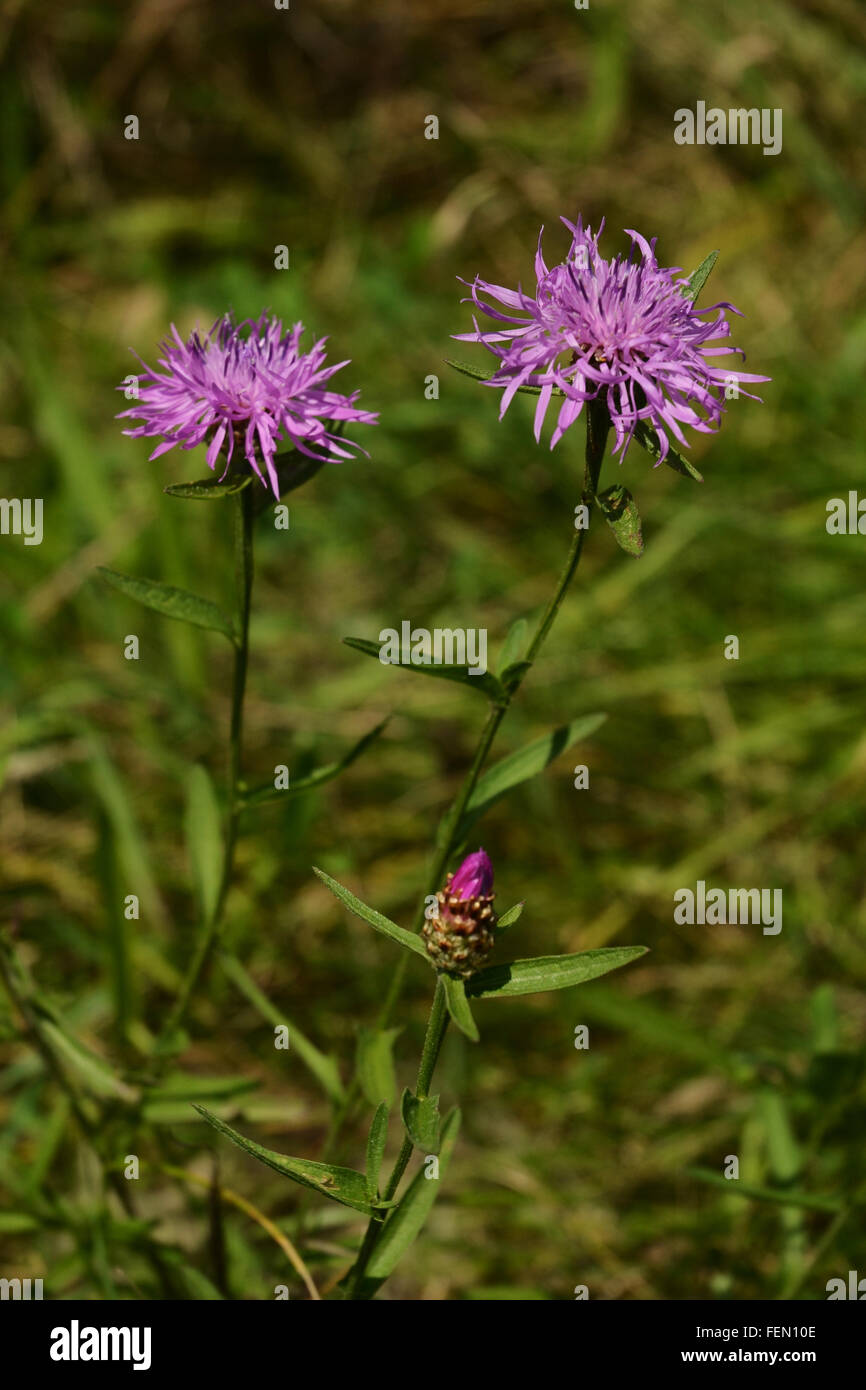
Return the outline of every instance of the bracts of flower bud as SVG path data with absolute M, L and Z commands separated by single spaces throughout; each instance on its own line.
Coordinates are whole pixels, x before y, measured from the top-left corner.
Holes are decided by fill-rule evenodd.
M 493 868 L 483 848 L 465 859 L 454 874 L 449 874 L 443 888 L 437 893 L 435 911 L 426 919 L 422 933 L 428 953 L 436 969 L 467 979 L 483 965 L 493 946 L 496 921 L 493 905 Z

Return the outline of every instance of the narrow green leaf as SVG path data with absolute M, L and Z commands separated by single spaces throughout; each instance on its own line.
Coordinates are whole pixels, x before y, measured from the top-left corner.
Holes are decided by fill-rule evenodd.
M 830 1196 L 813 1195 L 796 1189 L 772 1188 L 744 1182 L 738 1179 L 728 1179 L 716 1172 L 694 1167 L 686 1167 L 686 1175 L 698 1181 L 724 1190 L 731 1195 L 793 1207 L 799 1207 L 831 1213 L 841 1212 L 845 1204 L 842 1199 Z
M 500 998 L 566 988 L 597 978 L 644 955 L 649 950 L 645 946 L 604 948 L 557 956 L 531 958 L 488 967 L 472 976 L 466 985 L 471 997 Z
M 661 458 L 661 447 L 656 430 L 645 420 L 639 420 L 635 428 L 634 435 L 635 441 L 658 462 Z M 704 482 L 703 476 L 689 460 L 670 445 L 664 460 L 665 464 L 683 476 L 689 477 L 698 482 Z
M 697 299 L 712 270 L 720 252 L 716 250 L 708 254 L 689 278 L 687 286 L 683 291 L 685 297 L 693 302 Z
M 457 1027 L 466 1037 L 475 1042 L 479 1041 L 480 1036 L 467 999 L 466 984 L 463 980 L 443 972 L 439 977 L 444 984 L 446 1004 L 449 1014 Z
M 440 1153 L 438 1157 L 438 1177 L 427 1177 L 428 1164 L 419 1169 L 395 1211 L 386 1220 L 367 1269 L 367 1279 L 378 1283 L 387 1278 L 423 1228 L 447 1171 L 460 1127 L 460 1110 L 453 1109 L 443 1123 Z
M 162 491 L 166 494 L 175 497 L 198 500 L 217 500 L 236 494 L 253 483 L 252 475 L 223 480 L 217 475 L 192 482 L 166 486 Z
M 499 678 L 503 688 L 509 695 L 513 692 L 523 679 L 527 671 L 531 669 L 533 663 L 528 660 L 519 660 L 506 667 Z
M 520 617 L 510 626 L 501 650 L 497 666 L 497 676 L 501 679 L 504 672 L 514 664 L 520 662 L 525 650 L 528 630 L 526 618 Z
M 409 662 L 389 662 L 382 664 L 398 669 L 409 671 L 436 679 L 446 680 L 470 687 L 492 700 L 501 699 L 504 693 L 502 685 L 489 671 L 475 675 L 471 674 L 468 665 L 430 664 L 426 665 Z M 387 645 L 385 641 L 376 642 L 350 637 L 343 638 L 344 644 L 365 655 L 379 659 L 381 650 Z
M 489 809 L 491 805 L 512 788 L 540 773 L 558 756 L 578 741 L 592 734 L 608 717 L 603 713 L 592 713 L 578 718 L 537 739 L 499 761 L 478 780 L 461 822 L 459 834 L 464 834 Z
M 640 515 L 631 492 L 620 484 L 616 484 L 598 494 L 596 499 L 608 525 L 621 548 L 632 556 L 639 557 L 643 554 L 644 545 Z
M 401 1114 L 406 1130 L 414 1145 L 424 1154 L 438 1154 L 440 1143 L 440 1120 L 438 1104 L 439 1100 L 438 1095 L 419 1098 L 407 1087 L 403 1093 L 401 1101 Z
M 194 1104 L 193 1108 L 215 1129 L 242 1150 L 278 1172 L 305 1187 L 366 1215 L 373 1215 L 374 1208 L 369 1198 L 365 1174 L 339 1166 L 286 1156 L 266 1148 L 248 1139 L 223 1122 L 201 1105 Z
M 145 1093 L 145 1104 L 173 1101 L 188 1101 L 208 1099 L 214 1101 L 225 1100 L 256 1088 L 259 1084 L 258 1080 L 235 1076 L 199 1076 L 178 1072 L 168 1075 L 156 1085 L 148 1088 Z
M 249 807 L 291 799 L 309 792 L 330 781 L 351 765 L 380 735 L 389 721 L 389 715 L 351 747 L 339 760 L 323 766 L 293 782 L 286 789 L 276 789 L 271 782 L 249 792 L 243 798 L 244 807 Z
M 276 1007 L 259 988 L 240 961 L 224 949 L 219 954 L 220 962 L 225 972 L 239 990 L 267 1021 L 275 1027 L 288 1027 L 290 1051 L 294 1052 L 317 1079 L 330 1100 L 340 1106 L 345 1099 L 345 1091 L 341 1081 L 337 1063 L 334 1058 L 325 1054 L 303 1034 L 284 1012 Z
M 371 1203 L 377 1200 L 379 1176 L 387 1139 L 389 1112 L 389 1106 L 383 1101 L 377 1107 L 373 1117 L 368 1137 L 366 1155 L 366 1170 L 367 1190 Z
M 137 1099 L 138 1092 L 116 1075 L 112 1067 L 73 1037 L 56 1021 L 43 1017 L 40 1023 L 40 1029 L 47 1043 L 59 1058 L 70 1066 L 90 1093 L 99 1098 L 115 1097 L 131 1103 Z
M 98 567 L 97 572 L 110 584 L 128 597 L 165 616 L 203 628 L 220 632 L 235 644 L 237 639 L 232 622 L 214 603 L 184 590 L 155 581 L 128 576 L 104 567 Z
M 428 962 L 428 956 L 420 937 L 398 926 L 365 904 L 341 884 L 313 865 L 313 872 L 351 911 L 379 932 L 415 953 Z
M 451 359 L 445 359 L 446 364 L 450 366 L 462 374 L 479 381 L 487 383 L 497 369 L 496 364 L 491 364 L 489 368 L 481 369 L 468 364 Z M 542 389 L 541 385 L 525 384 L 517 388 L 518 393 L 539 395 Z M 566 394 L 559 388 L 554 386 L 551 393 L 555 396 L 562 396 Z
M 372 1106 L 376 1106 L 383 1102 L 390 1106 L 393 1102 L 396 1092 L 396 1081 L 393 1054 L 394 1043 L 401 1030 L 400 1028 L 378 1029 L 361 1026 L 358 1033 L 356 1051 L 356 1069 L 363 1094 Z
M 500 916 L 497 920 L 496 931 L 504 931 L 516 923 L 521 916 L 525 905 L 524 901 L 520 901 Z
M 488 381 L 496 369 L 495 364 L 491 363 L 488 368 L 480 368 L 452 359 L 445 359 L 445 363 L 460 373 L 476 380 L 484 381 Z
M 217 907 L 223 871 L 223 848 L 220 810 L 211 778 L 203 766 L 196 764 L 188 775 L 185 823 L 185 835 L 198 900 L 204 924 L 210 925 Z

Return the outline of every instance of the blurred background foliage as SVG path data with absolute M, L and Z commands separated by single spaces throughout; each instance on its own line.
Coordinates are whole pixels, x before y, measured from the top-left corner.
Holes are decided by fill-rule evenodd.
M 290 531 L 259 525 L 246 747 L 250 781 L 328 761 L 391 711 L 389 728 L 363 759 L 318 794 L 249 816 L 228 909 L 227 940 L 270 1002 L 349 1073 L 359 1029 L 373 1020 L 394 963 L 389 945 L 346 914 L 309 872 L 316 862 L 400 922 L 415 911 L 436 823 L 470 758 L 483 710 L 464 690 L 385 669 L 340 645 L 408 619 L 422 626 L 487 627 L 493 652 L 513 619 L 546 601 L 568 543 L 582 476 L 582 429 L 551 452 L 531 438 L 532 402 L 519 398 L 500 425 L 495 395 L 442 365 L 469 324 L 458 275 L 529 285 L 539 225 L 551 264 L 568 245 L 557 217 L 607 218 L 606 253 L 627 249 L 626 226 L 658 238 L 659 260 L 691 270 L 712 248 L 722 252 L 702 302 L 728 299 L 747 313 L 733 328 L 751 369 L 771 374 L 762 405 L 733 401 L 720 436 L 693 443 L 703 486 L 656 468 L 637 448 L 604 475 L 633 489 L 643 515 L 647 554 L 635 562 L 600 528 L 546 650 L 503 727 L 499 754 L 584 711 L 610 714 L 592 740 L 494 808 L 483 828 L 502 905 L 527 899 L 513 942 L 519 956 L 643 942 L 652 952 L 634 968 L 580 990 L 478 1007 L 482 1046 L 449 1035 L 439 1077 L 444 1102 L 465 1101 L 464 1132 L 432 1222 L 382 1297 L 570 1299 L 579 1283 L 595 1298 L 823 1297 L 826 1280 L 863 1266 L 864 1008 L 864 539 L 826 534 L 826 503 L 863 479 L 866 249 L 863 144 L 855 116 L 866 94 L 866 12 L 853 0 L 604 3 L 448 0 L 209 5 L 190 0 L 48 6 L 9 0 L 1 8 L 0 491 L 46 500 L 43 545 L 2 537 L 2 909 L 18 961 L 61 1029 L 115 1068 L 141 1067 L 188 958 L 194 918 L 182 827 L 184 766 L 195 758 L 223 779 L 230 654 L 219 639 L 145 613 L 92 578 L 99 563 L 227 599 L 232 581 L 229 508 L 164 498 L 162 486 L 204 474 L 203 456 L 170 455 L 154 463 L 116 424 L 117 385 L 175 324 L 184 333 L 225 311 L 299 318 L 351 362 L 337 382 L 382 414 L 368 460 L 325 469 L 291 499 Z M 278 1282 L 306 1295 L 282 1248 L 249 1213 L 227 1205 L 218 1223 L 206 1189 L 214 1173 L 294 1241 L 323 1289 L 342 1271 L 362 1225 L 218 1143 L 180 1094 L 151 1104 L 131 1217 L 110 1197 L 50 1068 L 23 1038 L 20 1012 L 0 1004 L 0 1275 L 44 1275 L 48 1297 L 271 1297 Z M 317 1157 L 329 1122 L 326 1101 L 296 1052 L 274 1051 L 272 1027 L 216 965 L 194 1011 L 182 1073 L 248 1083 L 211 1107 L 274 1149 Z M 674 926 L 672 892 L 696 882 L 784 889 L 784 928 Z M 696 104 L 783 108 L 784 148 L 676 146 L 673 111 Z M 428 979 L 412 968 L 398 1017 L 397 1080 L 410 1084 L 426 1011 Z M 720 1177 L 727 1154 L 739 1155 L 741 1181 L 789 1198 L 749 1199 Z M 343 1160 L 361 1167 L 367 1110 L 345 1137 Z M 84 1095 L 99 1088 L 93 1060 L 67 1071 Z M 142 918 L 124 923 L 119 905 L 136 892 Z M 574 763 L 590 765 L 590 790 L 573 790 Z M 122 659 L 126 633 L 140 635 L 141 660 Z M 740 660 L 723 660 L 725 635 L 739 635 Z M 590 1026 L 590 1050 L 574 1050 L 576 1025 Z M 277 245 L 290 247 L 290 270 L 273 269 Z M 126 115 L 138 115 L 140 139 L 124 139 Z M 439 140 L 423 138 L 427 115 L 439 116 Z M 439 399 L 424 399 L 428 374 L 440 376 Z

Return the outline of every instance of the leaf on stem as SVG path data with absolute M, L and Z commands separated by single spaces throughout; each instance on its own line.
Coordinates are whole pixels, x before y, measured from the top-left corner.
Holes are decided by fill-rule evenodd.
M 467 991 L 472 998 L 501 998 L 567 988 L 599 977 L 643 956 L 649 949 L 643 946 L 603 948 L 556 956 L 530 958 L 487 967 L 473 975 L 467 983 Z
M 497 369 L 494 365 L 489 369 L 481 369 L 468 364 L 451 359 L 445 359 L 446 363 L 460 373 L 476 380 L 487 383 Z M 517 392 L 526 394 L 539 395 L 542 389 L 540 385 L 526 383 L 517 388 Z M 552 395 L 561 396 L 565 394 L 559 387 L 552 386 Z
M 474 823 L 502 796 L 512 788 L 542 772 L 554 759 L 581 739 L 593 733 L 607 718 L 606 713 L 596 712 L 582 716 L 542 736 L 502 759 L 479 778 L 460 823 L 459 835 L 465 835 Z
M 366 1154 L 366 1170 L 367 1190 L 371 1202 L 375 1202 L 378 1196 L 378 1182 L 386 1144 L 389 1118 L 389 1106 L 383 1101 L 376 1107 L 368 1136 Z
M 497 665 L 497 676 L 501 679 L 504 673 L 516 663 L 525 664 L 520 661 L 525 651 L 528 628 L 528 622 L 523 616 L 514 621 L 508 631 L 500 653 Z
M 276 1171 L 305 1187 L 366 1215 L 372 1215 L 377 1206 L 369 1199 L 366 1175 L 345 1167 L 287 1156 L 268 1149 L 241 1135 L 201 1105 L 194 1104 L 193 1108 L 216 1130 L 245 1152 Z
M 427 1163 L 417 1172 L 396 1209 L 386 1220 L 372 1254 L 361 1289 L 362 1295 L 367 1295 L 389 1276 L 403 1255 L 417 1237 L 424 1225 L 446 1174 L 460 1127 L 460 1110 L 455 1108 L 447 1116 L 442 1127 L 441 1146 L 437 1164 L 438 1176 L 428 1176 L 429 1169 Z
M 258 986 L 238 959 L 225 949 L 219 952 L 219 959 L 224 971 L 244 996 L 273 1027 L 284 1027 L 288 1028 L 290 1048 L 317 1079 L 328 1098 L 338 1106 L 345 1101 L 345 1091 L 341 1081 L 338 1067 L 334 1058 L 321 1052 L 319 1048 L 309 1040 L 282 1010 L 277 1008 Z
M 283 789 L 276 789 L 272 783 L 268 783 L 247 793 L 243 798 L 243 804 L 245 808 L 291 799 L 309 792 L 323 785 L 336 777 L 353 763 L 380 735 L 389 721 L 389 715 L 360 739 L 338 760 L 316 769 Z
M 496 931 L 505 931 L 517 922 L 521 916 L 525 905 L 525 901 L 520 901 L 497 918 Z
M 253 480 L 251 474 L 222 481 L 219 476 L 210 477 L 192 482 L 166 486 L 162 491 L 166 494 L 175 497 L 198 500 L 218 500 L 238 493 L 251 484 Z
M 606 521 L 620 547 L 629 554 L 639 558 L 644 552 L 644 545 L 640 515 L 631 492 L 620 484 L 615 484 L 597 495 L 596 499 Z
M 356 1069 L 362 1092 L 371 1105 L 376 1106 L 383 1102 L 390 1106 L 393 1102 L 396 1092 L 396 1081 L 393 1054 L 394 1043 L 400 1032 L 400 1028 L 377 1029 L 362 1026 L 358 1033 L 356 1051 Z
M 420 664 L 402 660 L 393 662 L 388 661 L 381 664 L 434 678 L 446 680 L 470 687 L 494 701 L 501 699 L 504 693 L 503 687 L 494 675 L 488 671 L 473 676 L 468 665 Z M 382 649 L 387 645 L 386 641 L 376 642 L 350 637 L 343 638 L 344 644 L 366 655 L 379 659 Z
M 185 834 L 199 906 L 205 926 L 212 923 L 219 897 L 224 861 L 220 810 L 211 778 L 203 766 L 196 764 L 188 775 L 185 823 Z
M 419 1098 L 407 1087 L 403 1093 L 401 1101 L 401 1114 L 407 1132 L 415 1147 L 425 1154 L 438 1154 L 440 1145 L 440 1118 L 438 1105 L 439 1099 L 438 1095 Z
M 187 591 L 155 581 L 126 575 L 104 567 L 98 567 L 97 572 L 103 579 L 126 596 L 163 615 L 195 626 L 220 632 L 236 645 L 237 635 L 231 620 L 212 602 Z
M 689 278 L 687 286 L 683 291 L 685 297 L 693 302 L 697 299 L 712 270 L 720 252 L 716 250 L 708 254 Z
M 447 973 L 443 973 L 439 976 L 444 986 L 446 1005 L 450 1016 L 457 1027 L 469 1040 L 477 1042 L 481 1039 L 467 999 L 466 984 L 463 980 Z
M 639 420 L 635 426 L 634 439 L 658 463 L 661 459 L 661 447 L 656 430 L 645 420 Z M 703 476 L 689 460 L 675 449 L 673 445 L 669 445 L 668 451 L 664 460 L 665 464 L 683 476 L 689 477 L 699 482 L 704 482 Z
M 419 936 L 400 927 L 364 903 L 342 885 L 319 868 L 313 866 L 313 871 L 317 876 L 352 912 L 370 925 L 377 931 L 417 954 L 429 964 L 428 955 Z

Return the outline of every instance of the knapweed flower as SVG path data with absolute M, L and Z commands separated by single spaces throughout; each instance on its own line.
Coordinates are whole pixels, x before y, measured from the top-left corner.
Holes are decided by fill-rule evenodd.
M 321 461 L 338 461 L 352 457 L 352 451 L 366 452 L 353 442 L 342 439 L 334 427 L 347 422 L 376 424 L 378 416 L 355 407 L 360 391 L 347 396 L 327 389 L 327 383 L 349 360 L 327 366 L 324 339 L 318 340 L 306 354 L 299 347 L 304 325 L 297 323 L 286 333 L 280 320 L 265 314 L 237 325 L 230 313 L 217 320 L 204 338 L 196 331 L 184 343 L 173 324 L 170 337 L 162 344 L 161 371 L 146 366 L 137 403 L 118 417 L 144 421 L 124 434 L 162 439 L 150 455 L 151 460 L 177 445 L 188 450 L 207 441 L 207 465 L 213 470 L 221 453 L 225 456 L 224 477 L 238 448 L 257 477 L 279 497 L 279 485 L 274 461 L 281 443 Z
M 726 302 L 698 310 L 684 292 L 688 284 L 678 268 L 660 268 L 655 257 L 655 244 L 632 230 L 630 255 L 604 259 L 597 248 L 604 222 L 597 233 L 561 218 L 573 237 L 565 262 L 549 270 L 541 253 L 541 233 L 535 261 L 536 291 L 534 295 L 488 283 L 477 276 L 469 286 L 474 306 L 501 327 L 484 332 L 475 318 L 475 332 L 455 336 L 462 340 L 481 343 L 499 358 L 499 367 L 485 384 L 502 389 L 500 419 L 521 385 L 540 388 L 535 415 L 535 436 L 538 441 L 555 388 L 564 394 L 551 440 L 552 449 L 579 416 L 585 403 L 604 394 L 615 435 L 615 449 L 623 458 L 639 421 L 646 421 L 658 434 L 661 463 L 670 449 L 669 432 L 680 444 L 687 444 L 681 425 L 711 433 L 721 424 L 726 386 L 770 379 L 715 367 L 708 359 L 742 352 L 735 347 L 713 345 L 731 334 L 726 312 L 740 313 Z M 482 293 L 500 302 L 506 313 L 479 298 Z
M 493 868 L 490 860 L 483 848 L 465 858 L 455 873 L 448 875 L 445 885 L 437 894 L 435 913 L 426 919 L 422 933 L 428 953 L 437 969 L 465 978 L 471 976 L 483 963 L 493 946 L 496 918 L 493 909 Z

